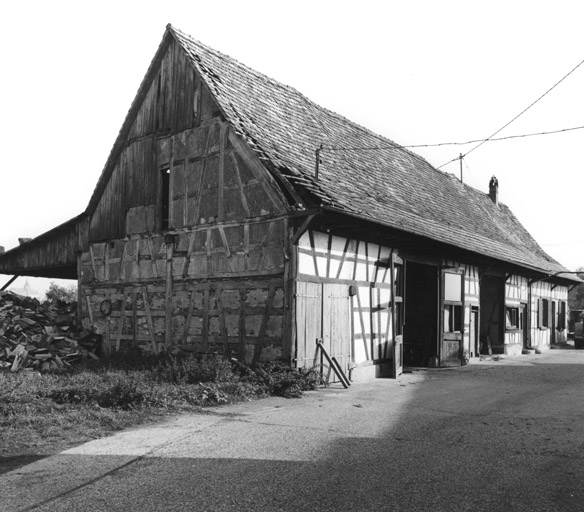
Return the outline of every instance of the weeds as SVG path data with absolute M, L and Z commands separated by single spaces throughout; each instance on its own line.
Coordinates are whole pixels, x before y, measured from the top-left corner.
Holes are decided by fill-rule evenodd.
M 48 372 L 22 371 L 18 373 L 0 372 L 0 460 L 17 455 L 48 454 L 89 439 L 103 436 L 113 431 L 129 427 L 159 416 L 169 414 L 268 396 L 299 397 L 306 390 L 315 389 L 318 383 L 318 374 L 314 371 L 299 372 L 283 364 L 275 362 L 253 369 L 236 361 L 213 356 L 200 358 L 169 355 L 145 356 L 135 354 L 131 357 L 118 357 L 75 367 L 66 372 Z

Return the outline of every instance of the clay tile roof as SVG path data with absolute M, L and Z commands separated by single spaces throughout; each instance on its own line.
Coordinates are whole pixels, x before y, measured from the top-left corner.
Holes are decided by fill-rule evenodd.
M 364 128 L 333 112 L 314 103 L 296 90 L 278 82 L 201 43 L 170 25 L 169 30 L 182 47 L 214 96 L 227 119 L 238 133 L 262 159 L 272 165 L 300 190 L 308 191 L 319 203 L 382 225 L 388 226 L 510 263 L 549 273 L 567 270 L 543 251 L 505 204 L 494 204 L 487 194 L 459 182 L 454 176 L 437 170 L 421 157 L 391 141 Z M 315 152 L 322 142 L 323 148 L 318 180 L 315 179 Z M 334 150 L 337 148 L 378 148 L 364 151 Z

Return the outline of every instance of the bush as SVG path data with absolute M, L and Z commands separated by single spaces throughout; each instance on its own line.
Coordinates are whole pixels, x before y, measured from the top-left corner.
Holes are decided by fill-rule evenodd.
M 57 304 L 59 301 L 67 304 L 71 304 L 77 301 L 77 289 L 74 285 L 66 286 L 68 287 L 61 286 L 53 282 L 51 282 L 48 289 L 46 293 L 46 301 Z

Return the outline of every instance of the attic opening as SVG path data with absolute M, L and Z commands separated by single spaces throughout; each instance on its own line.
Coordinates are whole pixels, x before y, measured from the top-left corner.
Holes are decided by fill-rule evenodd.
M 161 230 L 168 230 L 170 226 L 170 168 L 166 167 L 160 171 L 161 179 L 160 207 L 161 217 Z

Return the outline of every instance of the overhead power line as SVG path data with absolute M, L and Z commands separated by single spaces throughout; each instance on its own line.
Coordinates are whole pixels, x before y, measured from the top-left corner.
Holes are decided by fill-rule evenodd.
M 320 150 L 327 151 L 371 151 L 389 149 L 393 149 L 397 147 L 406 148 L 425 148 L 445 146 L 461 146 L 480 142 L 482 143 L 500 141 L 511 139 L 522 138 L 545 135 L 555 134 L 584 129 L 584 126 L 580 126 L 574 127 L 550 131 L 508 136 L 496 138 L 470 140 L 463 142 L 447 142 L 431 144 L 403 145 L 394 144 L 385 146 L 349 147 L 329 147 L 323 146 Z M 451 161 L 459 160 L 460 157 L 457 157 Z
M 490 140 L 507 127 L 517 119 L 531 108 L 554 89 L 583 64 L 584 64 L 584 60 L 582 60 L 571 70 L 565 75 L 549 89 L 513 118 L 490 136 L 482 141 L 470 150 L 464 155 L 460 157 L 455 158 L 444 164 L 438 167 L 438 169 L 458 159 L 468 155 Z

